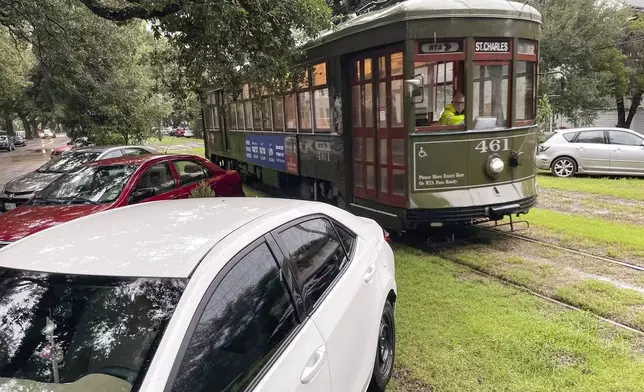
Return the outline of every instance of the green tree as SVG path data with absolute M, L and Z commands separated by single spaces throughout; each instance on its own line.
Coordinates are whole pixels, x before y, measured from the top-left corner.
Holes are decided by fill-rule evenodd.
M 0 28 L 0 63 L 0 114 L 3 120 L 2 128 L 11 134 L 14 132 L 13 123 L 15 112 L 14 108 L 21 102 L 26 90 L 30 85 L 29 75 L 34 62 L 33 56 L 25 43 L 14 40 L 10 35 L 8 30 L 4 28 Z
M 156 34 L 167 38 L 173 49 L 173 60 L 177 65 L 185 86 L 198 93 L 208 86 L 216 85 L 239 86 L 242 79 L 260 82 L 270 88 L 278 88 L 295 67 L 302 53 L 298 47 L 297 36 L 313 37 L 323 29 L 330 27 L 331 11 L 323 0 L 242 0 L 233 2 L 218 0 L 144 0 L 133 2 L 117 2 L 98 0 L 79 0 L 92 12 L 102 18 L 114 21 L 123 21 L 138 18 L 151 21 Z
M 613 88 L 616 101 L 618 117 L 616 127 L 630 128 L 633 119 L 641 102 L 644 91 L 644 20 L 642 20 L 640 15 L 636 15 L 628 21 L 627 29 L 619 46 L 621 52 L 619 55 L 622 67 L 615 68 L 614 75 Z M 626 107 L 626 101 L 631 101 L 627 112 Z
M 624 32 L 627 11 L 617 2 L 577 0 L 538 0 L 533 3 L 540 11 L 544 20 L 540 55 L 542 71 L 549 72 L 557 70 L 564 76 L 565 84 L 562 85 L 558 79 L 551 76 L 543 77 L 540 87 L 541 92 L 550 95 L 554 112 L 568 117 L 576 126 L 590 124 L 597 118 L 597 110 L 606 107 L 610 103 L 609 98 L 614 95 L 616 79 L 614 78 L 615 72 L 622 72 L 622 59 L 615 49 Z

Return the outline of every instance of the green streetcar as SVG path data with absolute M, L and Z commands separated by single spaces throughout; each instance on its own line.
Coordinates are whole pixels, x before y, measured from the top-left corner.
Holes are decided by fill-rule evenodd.
M 282 96 L 254 94 L 247 84 L 236 99 L 223 87 L 208 92 L 203 107 L 206 154 L 210 160 L 302 198 L 334 203 L 358 215 L 371 217 L 390 230 L 404 231 L 448 224 L 492 220 L 526 213 L 536 202 L 535 152 L 537 144 L 536 109 L 538 63 L 541 17 L 537 10 L 526 4 L 502 0 L 410 0 L 356 16 L 306 44 L 308 72 L 292 91 Z

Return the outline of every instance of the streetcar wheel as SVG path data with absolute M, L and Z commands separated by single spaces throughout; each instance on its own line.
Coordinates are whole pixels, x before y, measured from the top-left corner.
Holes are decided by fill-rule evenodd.
M 306 179 L 301 179 L 299 186 L 299 197 L 304 200 L 312 200 L 313 196 L 310 182 Z
M 551 168 L 552 174 L 556 177 L 560 177 L 564 178 L 571 177 L 576 173 L 577 169 L 577 164 L 572 158 L 564 157 L 560 157 L 555 160 L 552 164 Z
M 346 202 L 342 194 L 338 194 L 336 198 L 336 205 L 337 207 L 342 209 L 346 209 Z

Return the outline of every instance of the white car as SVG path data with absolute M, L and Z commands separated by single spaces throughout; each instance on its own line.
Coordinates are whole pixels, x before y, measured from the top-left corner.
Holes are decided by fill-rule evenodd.
M 191 138 L 195 136 L 194 132 L 190 129 L 186 128 L 184 131 L 184 137 L 189 137 Z
M 0 390 L 47 391 L 157 392 L 162 391 L 348 392 L 383 391 L 392 373 L 395 349 L 394 307 L 396 300 L 393 253 L 385 231 L 372 220 L 360 218 L 328 204 L 282 199 L 248 198 L 205 198 L 148 203 L 103 212 L 50 228 L 0 249 Z

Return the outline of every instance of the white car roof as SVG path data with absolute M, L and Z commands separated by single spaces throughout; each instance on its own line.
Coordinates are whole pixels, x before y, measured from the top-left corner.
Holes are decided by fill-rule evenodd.
M 318 203 L 294 200 L 263 198 L 206 198 L 143 203 L 139 205 L 114 209 L 61 224 L 27 237 L 0 250 L 0 267 L 43 272 L 86 275 L 141 277 L 188 277 L 206 254 L 221 240 L 230 234 L 242 236 L 250 227 L 249 223 L 262 217 L 279 215 L 281 210 L 313 205 Z

